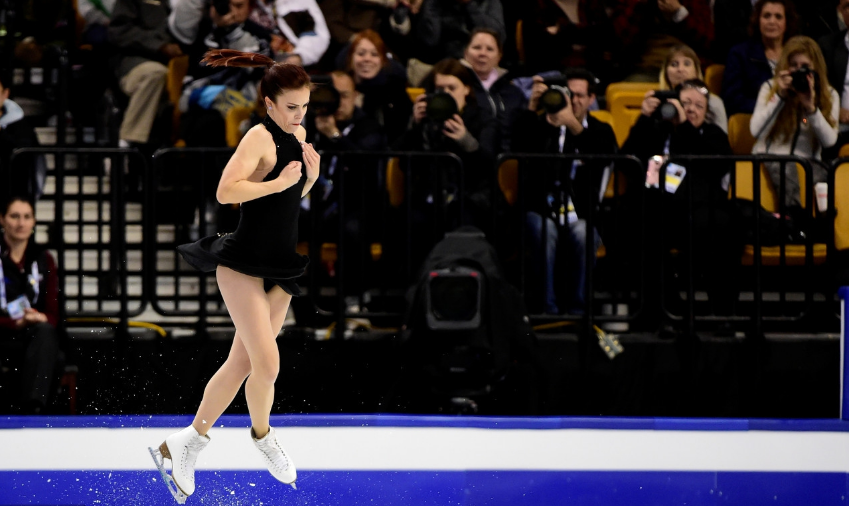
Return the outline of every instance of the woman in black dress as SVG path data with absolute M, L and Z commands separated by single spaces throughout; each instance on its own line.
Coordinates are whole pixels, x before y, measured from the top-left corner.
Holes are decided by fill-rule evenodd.
M 199 452 L 210 441 L 206 433 L 232 401 L 243 382 L 252 425 L 251 436 L 273 476 L 282 482 L 294 485 L 296 470 L 269 424 L 275 382 L 279 369 L 279 355 L 275 340 L 283 324 L 292 296 L 301 294 L 294 279 L 303 274 L 308 259 L 295 252 L 299 204 L 318 176 L 320 157 L 311 144 L 305 143 L 306 131 L 301 125 L 310 98 L 310 78 L 300 66 L 276 62 L 266 56 L 229 50 L 207 52 L 204 61 L 211 66 L 268 67 L 259 88 L 268 112 L 265 120 L 248 131 L 223 171 L 217 190 L 217 198 L 221 204 L 241 203 L 241 215 L 237 230 L 231 234 L 209 237 L 177 248 L 189 264 L 204 272 L 215 271 L 220 290 L 236 328 L 236 332 L 229 357 L 207 384 L 202 401 L 192 425 L 168 437 L 158 450 L 150 450 L 167 482 L 162 465 L 164 457 L 172 460 L 172 478 L 177 488 L 168 487 L 178 500 L 194 493 L 194 464 Z

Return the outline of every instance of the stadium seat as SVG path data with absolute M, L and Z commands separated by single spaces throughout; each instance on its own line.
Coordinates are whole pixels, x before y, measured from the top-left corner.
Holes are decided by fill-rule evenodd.
M 518 159 L 505 159 L 499 166 L 497 176 L 499 187 L 507 203 L 511 206 L 515 205 L 518 197 Z
M 835 219 L 834 229 L 835 237 L 835 247 L 837 251 L 849 250 L 849 163 L 843 163 L 838 166 L 835 173 L 834 188 L 829 190 L 833 192 L 834 198 L 834 207 L 837 212 Z M 840 151 L 840 158 L 849 157 L 849 145 L 844 145 Z
M 405 182 L 404 175 L 400 167 L 400 160 L 396 157 L 388 159 L 386 171 L 386 186 L 389 197 L 390 206 L 397 208 L 403 204 L 405 195 L 405 191 L 404 186 Z
M 754 200 L 752 162 L 741 162 L 736 163 L 737 170 L 735 180 L 736 192 L 732 192 L 733 188 L 729 188 L 729 196 L 744 200 Z M 776 213 L 779 208 L 778 192 L 774 188 L 765 167 L 761 164 L 760 171 L 760 181 L 761 207 L 769 212 Z M 804 266 L 806 261 L 806 244 L 789 244 L 784 246 L 785 265 L 792 266 Z M 781 246 L 761 246 L 761 265 L 768 266 L 778 266 L 781 262 Z M 815 243 L 813 249 L 813 265 L 821 265 L 826 261 L 827 245 L 822 243 Z M 754 264 L 754 245 L 746 244 L 741 260 L 742 265 L 750 266 Z M 805 206 L 805 172 L 803 167 L 797 163 L 798 176 L 800 183 L 802 205 Z M 849 176 L 849 170 L 845 171 Z
M 518 61 L 519 65 L 523 65 L 526 61 L 525 56 L 525 51 L 523 35 L 523 21 L 519 19 L 516 24 L 515 42 L 517 51 Z
M 617 142 L 620 146 L 623 145 L 627 138 L 631 128 L 636 122 L 639 117 L 646 90 L 641 90 L 635 89 L 628 91 L 621 91 L 611 94 L 608 90 L 608 108 L 612 115 L 614 123 L 613 127 Z
M 425 89 L 424 88 L 414 87 L 408 87 L 406 90 L 409 97 L 412 102 L 416 102 L 415 101 L 421 94 L 425 93 Z
M 178 106 L 179 100 L 181 96 L 183 87 L 183 81 L 188 72 L 189 60 L 188 55 L 183 55 L 169 60 L 167 68 L 166 81 L 166 91 L 170 102 L 173 106 L 172 131 L 172 139 L 177 143 L 181 113 Z
M 751 154 L 756 140 L 752 135 L 750 131 L 750 126 L 751 114 L 738 113 L 731 116 L 728 121 L 728 132 L 729 142 L 733 153 L 737 155 L 746 155 Z
M 234 106 L 229 109 L 225 118 L 226 138 L 227 145 L 230 147 L 236 147 L 242 138 L 242 134 L 240 126 L 243 121 L 248 119 L 255 108 L 247 107 Z
M 611 110 L 609 104 L 615 94 L 622 92 L 640 92 L 644 95 L 647 91 L 659 89 L 660 85 L 658 82 L 653 82 L 649 83 L 643 82 L 616 82 L 608 85 L 605 92 L 605 98 L 607 105 L 607 109 Z
M 719 96 L 721 91 L 723 77 L 725 66 L 720 64 L 712 64 L 706 68 L 704 76 L 709 91 L 715 95 Z

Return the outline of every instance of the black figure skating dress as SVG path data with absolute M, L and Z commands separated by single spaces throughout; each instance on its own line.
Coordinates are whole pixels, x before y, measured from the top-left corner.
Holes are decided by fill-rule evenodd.
M 244 274 L 264 279 L 266 290 L 276 284 L 292 295 L 302 295 L 295 279 L 303 274 L 308 263 L 308 258 L 295 252 L 298 233 L 298 218 L 301 196 L 306 180 L 306 168 L 302 167 L 302 176 L 295 185 L 283 191 L 242 203 L 240 207 L 240 217 L 237 229 L 234 233 L 206 237 L 194 243 L 178 246 L 178 250 L 189 264 L 203 272 L 213 272 L 219 264 Z M 284 167 L 292 161 L 303 162 L 302 148 L 296 137 L 283 131 L 269 116 L 262 123 L 271 134 L 277 147 L 277 163 L 263 181 L 276 179 Z

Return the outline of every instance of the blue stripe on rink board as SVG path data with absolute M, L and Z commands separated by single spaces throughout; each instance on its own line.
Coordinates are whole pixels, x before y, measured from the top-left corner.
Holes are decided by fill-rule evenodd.
M 272 415 L 271 424 L 275 426 L 302 427 L 429 427 L 452 428 L 515 429 L 550 430 L 567 429 L 656 430 L 679 431 L 745 431 L 749 430 L 772 431 L 849 432 L 849 420 L 831 419 L 739 419 L 704 418 L 636 418 L 602 417 L 488 417 L 466 416 L 413 416 L 376 414 L 378 415 Z M 0 429 L 43 428 L 108 428 L 141 427 L 147 428 L 184 427 L 192 423 L 193 415 L 125 415 L 121 416 L 71 416 L 67 417 L 39 416 L 34 417 L 0 416 Z M 230 427 L 246 427 L 251 424 L 248 415 L 226 415 L 219 419 L 215 426 Z
M 197 471 L 197 491 L 186 504 L 236 506 L 240 505 L 285 504 L 335 506 L 372 505 L 457 506 L 562 506 L 673 506 L 797 506 L 801 505 L 834 506 L 846 504 L 848 476 L 842 473 L 643 472 L 587 471 L 542 472 L 536 471 L 468 471 L 446 472 L 416 471 L 325 471 L 300 473 L 297 491 L 277 482 L 265 471 Z M 0 505 L 166 505 L 174 503 L 156 471 L 110 471 L 52 471 L 0 472 Z

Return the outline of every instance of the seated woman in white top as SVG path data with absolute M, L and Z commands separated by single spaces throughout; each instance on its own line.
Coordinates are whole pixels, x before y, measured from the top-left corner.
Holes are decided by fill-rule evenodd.
M 685 45 L 678 45 L 671 47 L 665 58 L 659 76 L 660 90 L 676 90 L 686 81 L 694 79 L 704 80 L 699 58 L 693 49 Z M 710 92 L 708 99 L 709 112 L 705 122 L 719 127 L 727 134 L 728 122 L 725 107 L 722 98 Z
M 787 41 L 777 64 L 774 78 L 764 83 L 761 87 L 750 124 L 751 134 L 757 138 L 752 153 L 791 154 L 820 161 L 822 148 L 834 145 L 838 134 L 839 95 L 829 86 L 824 59 L 816 41 L 804 36 L 796 36 Z M 792 164 L 784 164 L 785 182 L 784 204 L 788 207 L 801 207 L 801 198 L 796 167 Z M 781 167 L 780 163 L 765 163 L 775 190 L 779 192 Z M 827 179 L 827 170 L 813 163 L 813 183 L 822 182 Z

